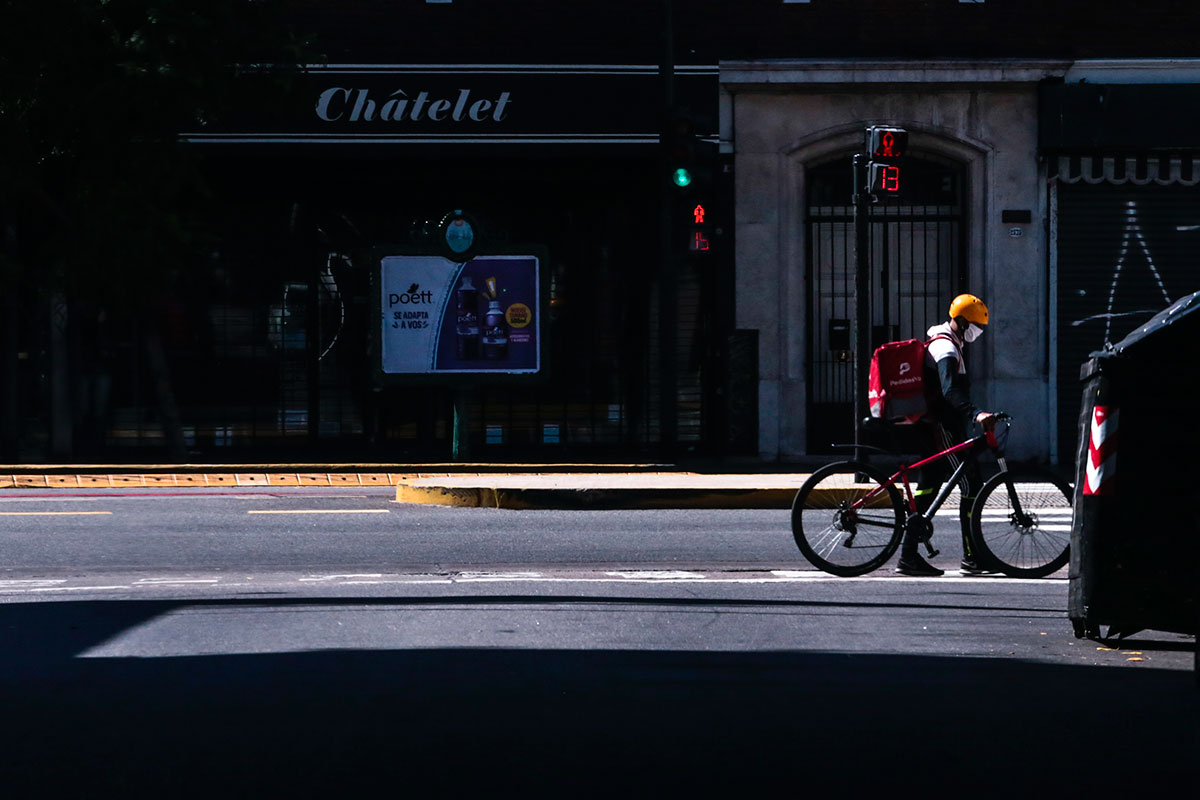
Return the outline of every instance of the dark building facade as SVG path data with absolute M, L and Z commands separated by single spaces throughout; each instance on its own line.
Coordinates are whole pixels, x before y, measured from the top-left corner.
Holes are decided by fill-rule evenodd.
M 349 4 L 301 4 L 294 23 L 312 33 L 323 64 L 310 63 L 286 90 L 265 80 L 262 105 L 250 104 L 218 122 L 181 131 L 204 177 L 203 227 L 188 263 L 178 264 L 149 316 L 89 306 L 85 298 L 51 297 L 25 323 L 55 343 L 43 349 L 21 341 L 23 433 L 15 460 L 66 458 L 236 460 L 519 458 L 566 460 L 728 449 L 718 399 L 727 333 L 720 328 L 718 260 L 732 258 L 717 218 L 715 156 L 716 64 L 669 62 L 662 10 L 628 6 L 646 37 L 597 42 L 593 19 L 567 19 L 538 3 L 533 25 L 487 4 Z M 474 269 L 476 342 L 483 325 L 483 349 L 472 361 L 424 364 L 394 354 L 437 345 L 464 312 L 451 299 Z M 694 184 L 666 193 L 660 139 L 668 103 L 689 127 L 680 142 L 692 150 Z M 383 282 L 385 260 L 426 271 L 397 291 Z M 471 247 L 457 254 L 445 248 L 450 218 L 472 227 Z M 536 351 L 525 369 L 492 357 L 524 348 Z M 676 212 L 701 224 L 677 226 L 668 242 L 662 222 Z M 521 257 L 529 257 L 531 275 L 502 274 Z M 408 304 L 410 286 L 428 309 Z
M 298 105 L 296 118 L 236 132 L 191 132 L 190 140 L 213 151 L 205 159 L 220 186 L 221 288 L 234 306 L 210 324 L 234 345 L 260 401 L 234 424 L 234 439 L 297 440 L 351 450 L 370 441 L 398 457 L 429 458 L 450 452 L 458 414 L 459 455 L 519 457 L 538 453 L 651 451 L 662 441 L 663 415 L 672 415 L 680 446 L 695 448 L 702 438 L 701 374 L 708 366 L 700 306 L 711 302 L 699 259 L 679 260 L 676 281 L 665 298 L 659 271 L 662 203 L 657 131 L 661 77 L 655 67 L 578 65 L 570 72 L 530 65 L 437 65 L 365 67 L 330 65 L 309 73 L 307 102 Z M 542 354 L 535 371 L 514 375 L 499 364 L 459 364 L 456 369 L 384 375 L 371 357 L 390 336 L 391 312 L 378 308 L 380 256 L 442 256 L 443 219 L 459 211 L 473 222 L 475 255 L 514 254 L 538 257 L 538 299 L 526 298 Z M 680 74 L 681 90 L 698 88 L 713 101 L 715 69 Z M 452 310 L 439 294 L 430 325 L 448 325 Z M 673 386 L 662 383 L 663 348 L 672 349 Z M 659 323 L 668 302 L 675 318 L 669 333 Z M 674 392 L 677 403 L 664 402 L 663 391 Z
M 919 190 L 875 220 L 880 291 L 871 300 L 876 337 L 920 334 L 957 290 L 983 293 L 1001 322 L 972 361 L 982 402 L 1022 408 L 1030 419 L 1016 454 L 1045 461 L 1071 457 L 1077 360 L 1196 284 L 1188 237 L 1197 207 L 1192 143 L 1182 112 L 1200 81 L 1192 29 L 1200 13 L 1151 0 L 1117 20 L 1082 2 L 885 0 L 571 4 L 565 3 L 292 2 L 283 20 L 313 37 L 305 71 L 223 118 L 181 130 L 208 190 L 194 199 L 201 229 L 148 310 L 126 311 L 71 294 L 6 296 L 4 461 L 279 460 L 614 460 L 706 454 L 788 459 L 822 452 L 850 427 L 837 323 L 846 321 L 848 162 L 866 124 L 897 124 L 913 131 L 914 154 L 906 169 Z M 475 320 L 463 323 L 465 286 Z M 532 362 L 503 362 L 523 347 Z

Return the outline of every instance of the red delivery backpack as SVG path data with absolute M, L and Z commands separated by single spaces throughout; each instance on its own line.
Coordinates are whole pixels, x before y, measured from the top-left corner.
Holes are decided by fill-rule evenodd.
M 924 365 L 927 343 L 917 339 L 886 343 L 875 350 L 870 363 L 868 394 L 870 416 L 902 424 L 913 424 L 928 412 L 924 374 Z M 944 336 L 936 336 L 932 338 L 949 338 Z

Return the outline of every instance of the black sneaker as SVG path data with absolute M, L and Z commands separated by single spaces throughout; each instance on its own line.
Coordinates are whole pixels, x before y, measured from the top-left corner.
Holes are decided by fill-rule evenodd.
M 979 575 L 989 575 L 996 574 L 997 570 L 981 566 L 972 559 L 962 559 L 960 566 L 960 570 L 963 575 L 968 575 L 972 576 Z
M 895 571 L 901 574 L 911 576 L 934 577 L 943 575 L 944 571 L 930 564 L 917 554 L 907 556 L 902 555 Z

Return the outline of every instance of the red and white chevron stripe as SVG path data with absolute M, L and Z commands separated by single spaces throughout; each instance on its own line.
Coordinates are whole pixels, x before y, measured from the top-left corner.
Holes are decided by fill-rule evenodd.
M 1116 469 L 1117 437 L 1119 408 L 1096 405 L 1094 409 L 1090 430 L 1090 436 L 1083 494 L 1088 495 L 1112 494 Z

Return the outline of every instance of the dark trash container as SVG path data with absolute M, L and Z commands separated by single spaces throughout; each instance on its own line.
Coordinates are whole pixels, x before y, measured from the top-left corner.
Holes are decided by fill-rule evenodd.
M 1127 636 L 1144 629 L 1195 634 L 1198 627 L 1197 587 L 1200 582 L 1200 410 L 1200 295 L 1199 291 L 1176 302 L 1110 348 L 1092 354 L 1080 371 L 1084 385 L 1079 427 L 1070 568 L 1069 613 L 1076 637 L 1101 638 L 1100 625 L 1110 626 L 1106 638 Z

